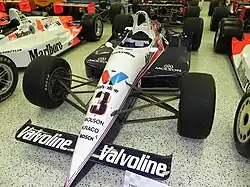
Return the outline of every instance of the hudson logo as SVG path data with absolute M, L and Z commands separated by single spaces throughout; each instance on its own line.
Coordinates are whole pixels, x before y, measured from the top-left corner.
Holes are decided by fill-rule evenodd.
M 39 56 L 44 55 L 48 55 L 50 56 L 62 50 L 63 48 L 62 44 L 60 43 L 62 42 L 60 42 L 56 43 L 51 45 L 52 44 L 47 44 L 44 49 L 38 50 L 39 49 L 30 50 L 28 51 L 30 56 L 30 59 L 33 60 Z
M 123 167 L 125 166 L 130 169 L 146 173 L 160 177 L 164 177 L 168 175 L 170 173 L 170 169 L 168 165 L 166 163 L 158 162 L 156 161 L 158 160 L 152 160 L 150 159 L 150 155 L 144 154 L 140 156 L 136 156 L 128 154 L 127 154 L 125 149 L 120 149 L 122 150 L 118 151 L 112 146 L 105 145 L 102 150 L 100 154 L 98 159 L 102 161 L 106 161 L 106 162 L 119 165 Z
M 122 72 L 118 73 L 115 75 L 111 77 L 110 76 L 108 70 L 105 70 L 102 75 L 101 80 L 102 78 L 102 83 L 105 84 L 114 85 L 127 79 L 129 77 L 124 73 Z
M 59 133 L 57 133 L 53 135 L 49 133 L 44 131 L 41 129 L 37 129 L 33 127 L 28 126 L 20 132 L 17 136 L 17 138 L 21 138 L 21 139 L 35 143 L 42 145 L 44 145 L 58 149 L 64 150 L 68 150 L 69 146 L 74 142 L 71 140 L 70 140 L 60 137 L 63 135 Z

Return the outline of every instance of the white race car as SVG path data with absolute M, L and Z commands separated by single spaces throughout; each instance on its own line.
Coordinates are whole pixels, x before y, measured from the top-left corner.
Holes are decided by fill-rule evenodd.
M 182 136 L 197 139 L 205 139 L 210 133 L 213 122 L 215 106 L 215 85 L 213 77 L 209 74 L 197 73 L 188 73 L 190 61 L 190 49 L 197 49 L 197 40 L 200 46 L 203 22 L 202 18 L 187 18 L 184 27 L 184 33 L 178 33 L 170 30 L 164 37 L 164 27 L 160 33 L 159 24 L 152 22 L 144 11 L 138 11 L 133 18 L 133 26 L 124 28 L 129 16 L 121 15 L 116 16 L 113 23 L 114 33 L 107 44 L 102 46 L 87 58 L 89 67 L 94 63 L 106 64 L 100 61 L 108 61 L 103 71 L 95 90 L 80 91 L 74 89 L 87 84 L 91 85 L 95 83 L 94 78 L 87 82 L 85 78 L 72 74 L 69 64 L 63 59 L 57 57 L 43 56 L 37 58 L 30 63 L 24 75 L 23 84 L 23 90 L 27 100 L 37 106 L 50 109 L 58 107 L 65 101 L 86 114 L 79 136 L 74 135 L 32 125 L 30 120 L 17 132 L 15 139 L 57 151 L 70 153 L 74 152 L 70 169 L 66 182 L 65 187 L 73 186 L 75 180 L 81 171 L 88 172 L 93 162 L 102 163 L 114 167 L 135 172 L 144 175 L 160 179 L 166 179 L 169 175 L 171 163 L 168 157 L 156 155 L 114 145 L 106 144 L 106 142 L 112 143 L 121 127 L 122 118 L 131 111 L 155 105 L 168 111 L 174 115 L 143 119 L 129 120 L 125 123 L 133 123 L 157 120 L 178 119 L 178 133 Z M 166 95 L 166 91 L 174 91 L 166 87 L 175 78 L 181 81 L 181 87 L 176 89 L 169 97 L 161 100 L 152 94 L 156 92 Z M 87 104 L 83 103 L 76 94 L 93 92 L 93 96 Z M 135 97 L 150 103 L 132 108 Z M 155 82 L 150 88 L 143 89 L 143 77 Z M 180 99 L 179 110 L 165 102 Z M 67 98 L 68 93 L 76 100 L 78 104 Z M 77 81 L 78 85 L 71 85 L 71 81 Z M 163 81 L 161 88 L 156 85 Z M 105 59 L 100 55 L 110 55 Z
M 70 48 L 80 43 L 84 40 L 88 40 L 95 41 L 101 38 L 103 31 L 103 25 L 102 21 L 98 15 L 94 14 L 85 15 L 80 21 L 73 21 L 72 16 L 55 16 L 51 17 L 35 16 L 31 16 L 27 17 L 19 11 L 15 9 L 10 9 L 9 14 L 10 22 L 0 27 L 0 102 L 8 98 L 14 91 L 18 81 L 18 72 L 17 68 L 27 67 L 32 60 L 42 55 L 50 55 L 52 56 L 57 55 Z

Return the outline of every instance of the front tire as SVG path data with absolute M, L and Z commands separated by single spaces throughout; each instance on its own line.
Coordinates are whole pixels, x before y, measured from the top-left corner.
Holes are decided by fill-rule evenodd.
M 184 137 L 196 139 L 205 139 L 210 134 L 212 127 L 214 117 L 215 107 L 216 94 L 215 89 L 215 82 L 212 76 L 208 74 L 198 73 L 189 73 L 184 76 L 182 80 L 182 84 L 180 96 L 179 109 L 179 116 L 177 129 L 179 134 Z
M 250 158 L 250 93 L 246 93 L 242 98 L 238 106 L 235 117 L 234 122 L 234 138 L 237 151 L 244 157 L 246 158 Z
M 15 90 L 18 82 L 18 70 L 15 64 L 8 58 L 4 56 L 0 56 L 0 102 L 4 101 L 5 100 L 11 96 Z
M 61 58 L 52 56 L 40 56 L 32 61 L 29 65 L 24 74 L 23 81 L 23 91 L 26 98 L 29 102 L 35 105 L 43 108 L 52 109 L 59 107 L 64 101 L 63 99 L 67 96 L 67 92 L 65 88 L 59 83 L 59 79 L 61 81 L 70 88 L 71 84 L 70 77 L 71 79 L 71 69 L 67 61 Z
M 217 53 L 227 54 L 230 55 L 232 51 L 232 38 L 235 37 L 238 39 L 242 39 L 243 35 L 243 30 L 244 28 L 243 21 L 236 18 L 223 18 L 219 23 L 218 28 L 215 34 L 214 39 L 214 51 Z
M 85 14 L 82 19 L 81 21 L 81 25 L 83 28 L 79 35 L 82 39 L 84 39 L 88 41 L 98 41 L 102 37 L 103 31 L 103 22 L 100 16 L 96 14 Z

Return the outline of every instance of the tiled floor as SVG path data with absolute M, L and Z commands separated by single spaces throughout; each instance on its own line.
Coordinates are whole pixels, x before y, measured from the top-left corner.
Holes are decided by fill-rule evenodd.
M 250 161 L 243 158 L 238 154 L 234 146 L 232 130 L 235 111 L 242 94 L 234 73 L 227 56 L 218 55 L 213 52 L 212 47 L 214 33 L 209 30 L 209 23 L 210 19 L 207 15 L 208 4 L 205 3 L 201 14 L 204 19 L 205 24 L 202 43 L 200 50 L 192 54 L 191 71 L 211 73 L 215 77 L 217 91 L 216 114 L 212 131 L 210 136 L 204 141 L 187 140 L 177 135 L 176 130 L 176 120 L 125 125 L 114 142 L 117 144 L 163 155 L 173 153 L 172 173 L 169 179 L 163 182 L 173 187 L 250 187 Z M 73 133 L 79 132 L 84 116 L 69 105 L 64 103 L 60 108 L 53 110 L 49 110 L 41 109 L 29 103 L 24 97 L 22 91 L 22 79 L 23 73 L 21 72 L 19 77 L 20 79 L 17 89 L 11 98 L 0 104 L 0 187 L 59 187 L 63 186 L 70 164 L 71 157 L 19 142 L 13 138 L 18 128 L 24 124 L 28 119 L 32 119 L 33 123 L 42 126 Z M 81 181 L 78 185 L 80 187 L 121 187 L 123 182 L 124 172 L 104 166 L 96 165 Z M 105 25 L 105 30 L 104 37 L 97 43 L 88 43 L 81 46 L 77 47 L 64 56 L 70 63 L 74 73 L 84 75 L 84 70 L 83 61 L 87 55 L 106 40 L 110 34 L 111 29 L 110 25 Z M 163 111 L 146 109 L 135 112 L 130 115 L 131 119 L 140 116 L 152 116 Z M 84 101 L 86 96 L 82 96 Z

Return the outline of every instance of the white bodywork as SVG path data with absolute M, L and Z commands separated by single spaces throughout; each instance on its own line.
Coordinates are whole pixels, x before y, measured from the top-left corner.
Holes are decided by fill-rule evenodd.
M 233 52 L 232 60 L 235 71 L 241 86 L 244 92 L 249 92 L 250 80 L 250 47 L 249 43 L 250 35 L 248 34 L 244 34 L 244 40 L 242 41 L 240 41 L 235 38 L 233 38 L 232 43 L 232 54 Z
M 18 20 L 20 24 L 15 31 L 11 33 L 6 35 L 0 34 L 0 55 L 5 56 L 12 60 L 16 65 L 18 67 L 27 67 L 32 60 L 38 56 L 43 55 L 48 55 L 55 56 L 80 42 L 77 36 L 81 30 L 81 27 L 72 26 L 66 27 L 65 18 L 69 18 L 70 21 L 70 17 L 60 16 L 47 17 L 37 16 L 33 16 L 27 17 L 17 10 L 15 9 L 10 9 L 9 14 L 10 20 Z
M 129 84 L 136 86 L 141 78 L 164 50 L 163 47 L 161 38 L 157 30 L 151 22 L 145 11 L 138 11 L 134 17 L 134 24 L 132 30 L 133 34 L 142 31 L 148 35 L 152 42 L 134 40 L 130 38 L 126 38 L 123 42 L 135 43 L 133 44 L 139 48 L 129 47 L 124 47 L 121 45 L 116 47 L 110 57 L 92 99 L 77 142 L 73 156 L 68 178 L 67 179 L 65 186 L 69 187 L 77 176 L 103 139 L 115 121 L 118 115 L 112 115 L 112 113 L 120 109 L 122 109 L 131 91 Z M 145 16 L 145 22 L 138 26 L 137 22 L 139 14 Z M 147 60 L 146 56 L 150 54 L 150 58 Z

